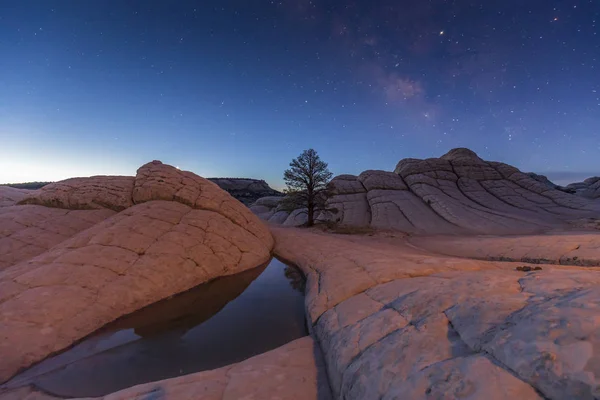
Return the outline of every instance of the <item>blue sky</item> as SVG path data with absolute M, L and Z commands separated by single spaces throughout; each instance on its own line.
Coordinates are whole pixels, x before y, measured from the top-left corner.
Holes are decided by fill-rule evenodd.
M 472 2 L 370 1 L 340 2 L 211 0 L 170 2 L 112 1 L 96 2 L 62 1 L 7 1 L 0 13 L 0 182 L 51 180 L 98 174 L 134 174 L 138 166 L 155 158 L 206 177 L 223 176 L 263 178 L 276 187 L 282 187 L 282 174 L 290 160 L 306 148 L 314 147 L 335 173 L 359 173 L 367 168 L 392 170 L 399 159 L 437 157 L 454 147 L 469 147 L 486 159 L 501 161 L 566 182 L 600 173 L 600 4 L 593 1 Z

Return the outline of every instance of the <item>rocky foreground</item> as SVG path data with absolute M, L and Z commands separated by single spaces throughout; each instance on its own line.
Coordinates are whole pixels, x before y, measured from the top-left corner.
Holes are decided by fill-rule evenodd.
M 274 230 L 277 254 L 301 267 L 308 275 L 307 307 L 316 337 L 323 350 L 334 398 L 355 399 L 594 399 L 600 397 L 600 268 L 546 264 L 559 257 L 552 245 L 571 240 L 584 253 L 588 264 L 600 266 L 600 234 L 540 236 L 530 236 L 527 243 L 512 241 L 502 253 L 516 259 L 523 254 L 532 254 L 528 263 L 474 260 L 437 254 L 419 246 L 425 239 L 415 243 L 401 236 L 348 237 L 279 228 Z M 481 242 L 464 239 L 462 253 L 476 254 Z M 536 242 L 541 246 L 548 246 L 548 258 L 535 258 L 532 246 Z
M 253 213 L 210 181 L 155 161 L 141 167 L 135 177 L 83 177 L 56 183 L 34 192 L 0 192 L 0 382 L 0 399 L 51 399 L 56 397 L 10 379 L 17 372 L 65 348 L 118 317 L 219 276 L 237 273 L 264 263 L 272 254 L 302 269 L 307 277 L 306 308 L 311 335 L 235 365 L 129 388 L 104 397 L 108 399 L 487 399 L 600 399 L 600 233 L 595 227 L 600 214 L 598 202 L 532 183 L 511 167 L 485 162 L 462 148 L 440 159 L 402 161 L 397 172 L 370 171 L 358 177 L 340 176 L 333 182 L 338 191 L 333 201 L 342 206 L 337 222 L 377 229 L 366 235 L 336 235 L 313 230 L 263 225 Z
M 139 168 L 137 177 L 105 177 L 77 178 L 49 185 L 20 200 L 21 205 L 0 207 L 0 311 L 0 355 L 0 381 L 5 381 L 22 368 L 66 347 L 118 317 L 217 277 L 236 273 L 259 266 L 270 259 L 273 239 L 268 229 L 244 206 L 214 184 L 189 172 L 184 172 L 156 161 Z

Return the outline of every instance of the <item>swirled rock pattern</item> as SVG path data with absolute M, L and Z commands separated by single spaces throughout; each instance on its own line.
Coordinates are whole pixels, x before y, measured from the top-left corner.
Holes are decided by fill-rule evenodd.
M 595 399 L 600 397 L 600 282 L 600 268 L 553 265 L 557 257 L 549 257 L 546 264 L 480 261 L 441 255 L 416 247 L 404 238 L 332 235 L 275 227 L 276 254 L 301 267 L 307 275 L 307 306 L 313 329 L 323 351 L 334 397 L 347 399 Z M 566 235 L 532 236 L 504 243 L 505 249 L 530 250 L 535 242 L 551 252 L 553 242 L 561 247 L 556 253 L 565 251 L 565 243 L 582 242 L 581 249 L 595 249 L 600 243 L 600 234 Z M 515 269 L 527 265 L 531 272 Z M 504 238 L 495 238 L 497 247 Z M 473 248 L 484 244 L 476 242 Z
M 4 381 L 21 369 L 68 346 L 118 317 L 217 277 L 237 273 L 257 266 L 268 261 L 274 240 L 268 230 L 253 213 L 216 185 L 198 176 L 155 161 L 142 166 L 135 177 L 104 177 L 78 178 L 52 184 L 33 192 L 18 205 L 0 208 L 0 274 L 0 352 L 0 381 Z
M 332 179 L 331 186 L 333 195 L 329 201 L 329 206 L 339 211 L 331 219 L 344 225 L 399 230 L 412 233 L 441 234 L 463 234 L 467 233 L 494 234 L 533 233 L 569 227 L 572 221 L 580 227 L 578 220 L 589 218 L 600 218 L 600 204 L 578 196 L 554 189 L 511 166 L 501 163 L 484 161 L 469 149 L 455 149 L 440 158 L 422 160 L 414 159 L 401 160 L 393 173 L 384 171 L 365 171 L 360 176 L 342 175 Z
M 600 177 L 595 176 L 587 179 L 582 182 L 574 183 L 567 185 L 567 189 L 569 189 L 584 197 L 592 199 L 600 199 Z

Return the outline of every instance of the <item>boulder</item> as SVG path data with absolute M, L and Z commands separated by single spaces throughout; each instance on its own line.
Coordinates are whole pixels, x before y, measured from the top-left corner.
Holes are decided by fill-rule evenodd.
M 286 219 L 281 225 L 288 226 L 300 226 L 306 224 L 308 220 L 308 216 L 307 209 L 301 208 L 303 209 L 298 209 L 291 212 Z
M 270 208 L 276 208 L 280 203 L 283 198 L 283 196 L 266 196 L 268 197 L 263 197 L 256 200 L 253 205 L 256 206 L 264 206 Z
M 290 214 L 291 213 L 289 213 L 285 211 L 276 211 L 273 215 L 268 218 L 268 222 L 273 224 L 277 224 L 277 225 L 285 223 L 285 222 L 288 218 Z
M 264 197 L 257 200 L 249 207 L 251 211 L 261 219 L 261 220 L 268 221 L 279 211 L 279 205 L 283 197 L 277 196 L 267 196 L 269 197 Z M 286 211 L 284 219 L 281 215 L 274 219 L 273 223 L 283 223 L 289 214 Z
M 21 369 L 67 347 L 116 318 L 220 276 L 233 274 L 256 267 L 268 261 L 274 243 L 270 232 L 251 211 L 213 183 L 194 174 L 154 161 L 141 167 L 135 177 L 105 177 L 79 178 L 48 185 L 22 201 L 25 205 L 2 207 L 0 216 L 6 222 L 1 224 L 0 253 L 0 304 L 0 347 L 0 381 L 4 381 Z
M 279 197 L 269 196 L 257 200 L 254 204 L 250 206 L 250 210 L 261 219 L 275 225 L 282 225 L 291 227 L 300 226 L 306 224 L 308 219 L 306 208 L 300 208 L 290 212 L 281 208 L 281 202 L 285 197 Z

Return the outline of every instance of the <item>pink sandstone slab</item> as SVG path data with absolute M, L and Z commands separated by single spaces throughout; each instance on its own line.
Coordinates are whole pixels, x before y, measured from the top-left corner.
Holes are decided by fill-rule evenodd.
M 534 263 L 547 263 L 582 266 L 600 266 L 600 235 L 587 232 L 568 234 L 553 234 L 522 236 L 498 237 L 480 236 L 474 237 L 450 237 L 446 236 L 426 237 L 412 237 L 408 241 L 414 245 L 437 253 L 461 257 L 488 260 L 518 261 Z
M 29 206 L 13 206 L 0 208 L 0 270 L 38 255 L 78 233 L 115 214 L 112 210 L 105 209 L 93 210 L 72 210 L 46 207 L 33 205 Z
M 479 261 L 430 253 L 424 249 L 414 247 L 403 238 L 330 235 L 304 230 L 275 228 L 276 254 L 299 266 L 308 276 L 307 306 L 315 335 L 323 350 L 334 397 L 348 399 L 429 399 L 433 398 L 502 399 L 593 399 L 599 397 L 600 363 L 600 308 L 600 268 L 528 263 Z M 545 244 L 548 248 L 566 238 L 551 236 Z M 541 267 L 529 272 L 516 271 L 517 266 Z
M 136 178 L 110 177 L 70 180 L 65 184 L 60 182 L 26 201 L 50 205 L 54 208 L 32 205 L 3 207 L 0 218 L 6 218 L 7 224 L 2 226 L 3 239 L 9 239 L 0 255 L 4 270 L 0 271 L 0 350 L 0 383 L 20 370 L 66 347 L 121 316 L 220 276 L 233 274 L 256 267 L 268 261 L 274 241 L 268 229 L 244 206 L 214 184 L 189 172 L 181 171 L 158 162 L 152 162 L 141 167 Z M 120 193 L 130 189 L 129 195 L 104 197 L 98 202 L 93 193 L 103 193 L 102 184 L 107 186 L 107 193 Z M 20 242 L 30 246 L 19 252 Z M 130 199 L 131 203 L 122 203 L 122 199 Z M 128 205 L 119 212 L 113 211 Z M 69 206 L 78 210 L 61 208 Z
M 116 211 L 120 211 L 133 205 L 132 197 L 131 196 L 135 179 L 134 177 L 122 176 L 92 176 L 94 177 L 77 178 L 73 178 L 49 184 L 35 191 L 30 195 L 21 200 L 19 204 L 33 204 L 68 209 L 97 209 L 106 208 Z
M 5 207 L 11 206 L 16 204 L 34 191 L 23 189 L 19 189 L 6 186 L 0 186 L 0 208 Z

